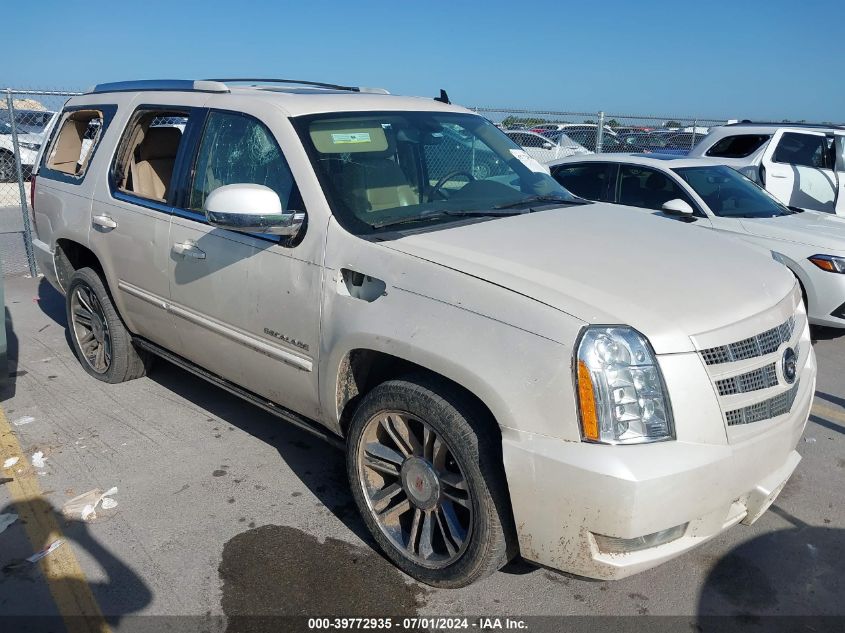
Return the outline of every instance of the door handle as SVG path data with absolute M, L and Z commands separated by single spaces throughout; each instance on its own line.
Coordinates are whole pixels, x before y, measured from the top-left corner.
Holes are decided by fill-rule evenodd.
M 92 226 L 98 227 L 110 230 L 117 228 L 117 223 L 110 216 L 106 215 L 97 215 L 92 217 Z
M 174 243 L 172 247 L 172 251 L 177 254 L 183 256 L 198 259 L 206 259 L 206 253 L 197 247 L 196 244 L 190 241 L 184 241 L 186 242 Z

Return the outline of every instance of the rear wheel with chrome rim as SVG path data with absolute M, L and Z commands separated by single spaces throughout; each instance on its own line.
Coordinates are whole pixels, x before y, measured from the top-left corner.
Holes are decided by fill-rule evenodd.
M 445 381 L 420 376 L 403 380 L 392 380 L 378 386 L 363 399 L 352 420 L 348 441 L 348 474 L 356 502 L 372 535 L 390 558 L 409 575 L 428 584 L 445 587 L 464 586 L 495 571 L 508 560 L 506 533 L 511 523 L 508 497 L 497 448 L 489 442 L 489 424 L 470 402 Z
M 119 317 L 103 281 L 98 272 L 90 268 L 82 268 L 74 273 L 68 285 L 66 296 L 67 319 L 72 346 L 82 366 L 89 374 L 102 381 L 112 383 L 127 381 L 144 375 L 148 364 L 148 356 L 133 347 L 130 334 Z

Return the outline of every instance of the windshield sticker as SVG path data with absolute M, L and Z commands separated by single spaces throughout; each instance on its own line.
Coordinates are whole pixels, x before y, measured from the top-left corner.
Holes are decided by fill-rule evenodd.
M 369 143 L 371 142 L 370 132 L 357 132 L 355 133 L 332 133 L 331 136 L 333 144 L 346 144 Z
M 511 149 L 510 153 L 529 169 L 534 172 L 541 173 L 550 174 L 549 168 L 530 156 L 528 153 L 523 150 L 517 149 Z

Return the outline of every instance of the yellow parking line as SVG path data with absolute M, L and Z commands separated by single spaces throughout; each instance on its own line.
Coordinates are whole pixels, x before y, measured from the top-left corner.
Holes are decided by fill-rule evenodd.
M 14 480 L 2 486 L 9 494 L 34 550 L 38 552 L 57 539 L 64 538 L 51 505 L 43 496 L 36 476 L 28 466 L 27 459 L 0 406 L 0 464 L 10 457 L 20 457 L 19 465 L 10 471 L 4 471 L 3 476 L 12 476 Z M 55 603 L 69 633 L 109 633 L 109 628 L 91 591 L 84 574 L 74 554 L 70 541 L 66 540 L 64 544 L 40 561 L 41 569 Z M 18 467 L 22 472 L 14 472 Z
M 835 409 L 822 404 L 815 403 L 812 408 L 811 413 L 824 417 L 830 420 L 845 424 L 845 411 L 839 409 Z

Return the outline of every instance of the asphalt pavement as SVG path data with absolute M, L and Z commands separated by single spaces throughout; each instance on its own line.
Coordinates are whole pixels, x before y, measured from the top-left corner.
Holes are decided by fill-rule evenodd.
M 79 608 L 96 620 L 102 616 L 112 630 L 128 630 L 152 614 L 196 624 L 199 630 L 232 630 L 238 616 L 285 615 L 362 616 L 678 616 L 678 630 L 704 630 L 698 622 L 710 615 L 727 615 L 754 631 L 769 615 L 845 615 L 845 406 L 845 332 L 813 330 L 820 371 L 812 417 L 798 448 L 804 459 L 771 510 L 751 527 L 737 526 L 688 554 L 655 569 L 618 582 L 594 582 L 515 561 L 489 578 L 460 590 L 434 590 L 406 578 L 377 552 L 356 512 L 345 478 L 342 452 L 161 360 L 147 378 L 110 386 L 86 375 L 66 342 L 64 299 L 43 281 L 20 277 L 6 281 L 6 318 L 12 375 L 0 393 L 7 431 L 2 450 L 19 452 L 19 463 L 1 472 L 0 511 L 21 516 L 0 534 L 0 615 L 15 615 L 17 627 Z M 94 489 L 111 489 L 116 508 L 98 510 L 88 521 L 63 517 L 60 510 L 69 499 Z M 27 556 L 60 538 L 63 542 L 39 564 L 26 564 Z M 33 466 L 33 454 L 43 452 L 44 466 Z M 559 628 L 539 619 L 534 630 Z

